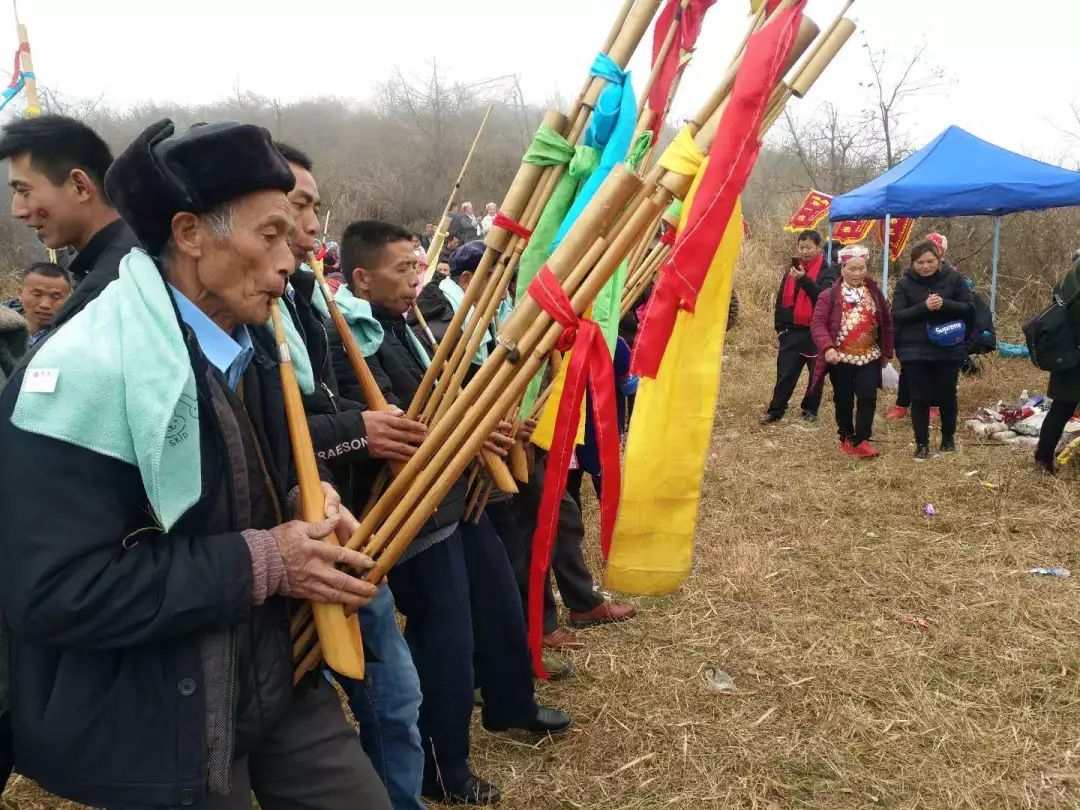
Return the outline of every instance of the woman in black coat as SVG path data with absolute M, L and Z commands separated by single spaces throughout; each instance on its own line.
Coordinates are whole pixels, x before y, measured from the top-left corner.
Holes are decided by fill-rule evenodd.
M 896 353 L 902 363 L 911 391 L 911 411 L 916 447 L 915 459 L 922 460 L 929 457 L 929 411 L 931 402 L 940 407 L 942 435 L 941 452 L 954 452 L 957 417 L 957 385 L 960 366 L 966 358 L 965 336 L 972 327 L 974 306 L 971 292 L 958 272 L 942 266 L 940 250 L 932 241 L 921 241 L 911 251 L 912 267 L 901 276 L 894 291 L 892 307 L 895 330 Z
M 1065 427 L 1080 405 L 1080 366 L 1049 373 L 1048 396 L 1052 399 L 1051 407 L 1042 424 L 1035 456 L 1036 466 L 1051 474 L 1055 474 L 1056 449 Z M 1059 283 L 1055 291 L 1066 301 L 1072 300 L 1073 294 L 1080 290 L 1080 258 L 1075 255 L 1071 271 Z M 1073 335 L 1080 335 L 1080 300 L 1075 300 L 1066 310 Z

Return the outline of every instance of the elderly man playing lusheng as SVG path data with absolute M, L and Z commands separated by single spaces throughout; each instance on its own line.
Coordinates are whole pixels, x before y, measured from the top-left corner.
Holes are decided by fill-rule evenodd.
M 7 523 L 0 539 L 0 605 L 11 632 L 11 721 L 17 769 L 60 796 L 95 806 L 250 808 L 252 790 L 263 808 L 389 808 L 386 795 L 332 689 L 317 671 L 294 684 L 289 624 L 295 597 L 358 608 L 375 596 L 375 587 L 351 574 L 372 566 L 367 557 L 321 541 L 332 533 L 347 534 L 356 524 L 327 486 L 326 520 L 313 524 L 295 519 L 295 475 L 272 337 L 263 329 L 295 263 L 288 243 L 294 218 L 287 197 L 294 174 L 262 128 L 226 122 L 197 126 L 179 135 L 167 119 L 148 128 L 117 158 L 106 178 L 106 191 L 143 246 L 123 258 L 118 279 L 48 339 L 0 394 L 0 507 Z M 64 493 L 61 500 L 40 497 L 46 491 Z

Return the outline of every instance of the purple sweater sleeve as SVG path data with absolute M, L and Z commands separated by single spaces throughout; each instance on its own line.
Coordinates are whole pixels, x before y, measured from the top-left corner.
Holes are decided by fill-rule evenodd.
M 268 530 L 258 530 L 250 529 L 242 532 L 251 557 L 252 567 L 252 604 L 256 606 L 263 604 L 270 596 L 287 594 L 289 585 L 283 559 L 272 532 Z

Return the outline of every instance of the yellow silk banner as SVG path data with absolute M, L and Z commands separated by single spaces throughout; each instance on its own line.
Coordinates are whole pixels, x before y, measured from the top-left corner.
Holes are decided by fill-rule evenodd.
M 641 379 L 626 447 L 619 513 L 604 581 L 607 589 L 642 595 L 662 595 L 678 589 L 690 570 L 700 495 L 700 489 L 714 421 L 729 306 L 736 263 L 743 235 L 741 205 L 737 203 L 712 261 L 694 313 L 680 311 L 656 379 Z M 679 229 L 683 229 L 705 165 L 701 164 L 682 210 Z

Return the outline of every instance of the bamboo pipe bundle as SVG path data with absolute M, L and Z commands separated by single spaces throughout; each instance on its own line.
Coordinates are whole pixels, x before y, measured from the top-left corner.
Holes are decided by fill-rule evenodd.
M 41 115 L 41 111 L 32 58 L 29 46 L 27 27 L 22 22 L 17 22 L 17 33 L 19 44 L 20 68 L 24 74 L 30 74 L 24 81 L 24 89 L 26 93 L 27 107 L 27 117 L 36 117 Z
M 499 408 L 492 408 L 493 400 L 508 389 L 512 395 L 519 393 L 505 387 L 525 365 L 540 365 L 525 353 L 536 340 L 538 330 L 553 323 L 529 297 L 525 296 L 501 331 L 499 344 L 469 384 L 466 396 L 461 397 L 451 406 L 446 417 L 436 424 L 400 476 L 392 483 L 350 540 L 350 547 L 359 548 L 362 543 L 369 553 L 378 553 L 393 535 L 398 554 L 412 539 L 396 532 L 401 521 L 417 505 L 411 497 L 406 511 L 396 507 L 409 489 L 414 496 L 420 493 L 416 485 L 422 481 L 441 499 L 464 470 L 467 462 L 448 470 L 446 464 L 468 438 L 479 439 L 469 444 L 474 453 L 513 401 L 507 401 Z M 602 238 L 594 245 L 594 234 L 604 234 L 608 225 L 636 188 L 635 179 L 624 170 L 617 169 L 567 235 L 560 247 L 548 261 L 549 268 L 559 276 L 567 276 L 579 263 L 591 266 L 599 257 L 604 245 Z M 478 417 L 482 417 L 482 425 L 477 427 Z
M 609 37 L 610 47 L 606 49 L 608 55 L 615 63 L 624 68 L 643 37 L 659 6 L 660 0 L 638 0 L 631 9 L 624 8 L 626 16 L 616 36 Z M 418 398 L 426 400 L 429 396 L 437 401 L 429 413 L 434 413 L 442 399 L 451 388 L 449 380 L 464 360 L 471 357 L 461 345 L 460 333 L 453 323 L 446 332 L 457 342 L 448 367 L 444 367 L 446 357 L 433 358 L 432 365 L 417 393 Z M 585 130 L 590 114 L 606 84 L 605 80 L 598 77 L 591 77 L 568 117 L 570 128 L 562 133 L 568 142 L 576 143 Z M 559 165 L 546 168 L 532 201 L 528 218 L 518 217 L 504 208 L 504 213 L 521 222 L 528 230 L 534 228 L 566 167 Z M 505 275 L 510 278 L 527 241 L 500 229 L 493 229 L 487 241 L 489 248 L 499 250 L 507 268 Z M 489 272 L 496 258 L 489 249 L 474 275 L 473 282 L 487 285 Z M 480 313 L 476 312 L 463 333 L 472 336 L 480 327 Z M 432 394 L 432 388 L 439 374 L 443 375 Z M 468 309 L 472 301 L 462 304 L 462 309 Z
M 367 577 L 375 582 L 391 567 L 421 527 L 431 507 L 437 505 L 464 470 L 500 418 L 519 399 L 526 385 L 553 349 L 562 331 L 529 295 L 524 297 L 500 332 L 498 345 L 466 389 L 441 418 L 398 478 L 389 486 L 349 541 L 349 548 L 362 548 L 378 561 Z M 577 313 L 583 312 L 634 245 L 679 192 L 685 193 L 691 179 L 654 167 L 643 183 L 618 166 L 547 264 L 561 281 Z M 696 143 L 707 153 L 723 110 L 723 94 L 714 93 L 696 119 Z M 590 234 L 601 234 L 590 241 Z
M 689 4 L 690 0 L 681 0 L 679 9 L 672 18 L 659 51 L 653 63 L 651 71 L 641 92 L 637 113 L 638 121 L 634 137 L 645 130 L 649 125 L 643 118 L 651 91 L 659 75 L 678 34 L 681 18 Z
M 452 187 L 442 214 L 438 229 L 430 244 L 426 258 L 428 267 L 424 280 L 424 284 L 430 282 L 434 274 L 437 260 L 446 237 L 446 232 L 449 226 L 449 215 L 465 175 L 470 165 L 483 132 L 491 114 L 493 108 L 490 104 L 485 112 L 477 132 L 467 153 L 458 175 Z
M 764 9 L 754 17 L 730 69 L 718 93 L 711 96 L 695 120 L 704 121 L 711 117 L 718 121 L 718 111 L 723 98 L 729 93 L 734 81 L 734 72 L 741 60 L 745 45 L 753 31 L 763 22 Z M 811 21 L 804 19 L 801 23 L 796 43 L 788 62 L 784 68 L 784 72 L 796 61 L 809 45 L 818 29 Z M 648 229 L 643 235 L 630 263 L 631 268 L 639 263 L 651 240 L 654 231 L 660 220 L 659 215 L 653 228 Z M 523 481 L 522 471 L 527 466 L 524 462 L 524 449 L 520 442 L 515 444 L 513 452 L 519 472 L 515 477 Z M 479 339 L 474 339 L 467 348 L 465 354 L 470 357 L 479 343 Z M 445 412 L 447 403 L 444 399 L 435 414 L 436 420 Z M 507 418 L 513 419 L 521 404 L 517 403 L 510 410 Z M 648 282 L 636 284 L 637 295 L 644 290 Z M 464 372 L 459 367 L 456 378 L 461 379 Z M 506 271 L 508 277 L 514 268 L 512 264 Z M 448 388 L 452 392 L 457 389 L 452 383 Z
M 425 513 L 424 504 L 430 498 L 436 504 L 468 462 L 468 452 L 483 442 L 483 431 L 491 429 L 500 417 L 499 411 L 510 407 L 553 345 L 561 328 L 555 327 L 546 335 L 537 331 L 551 326 L 551 320 L 529 296 L 524 297 L 501 332 L 499 346 L 467 388 L 467 394 L 454 403 L 431 436 L 435 451 L 414 456 L 418 474 L 413 493 L 407 493 L 408 486 L 391 486 L 368 520 L 350 540 L 350 545 L 366 543 L 365 550 L 372 555 L 383 553 L 371 575 L 375 576 L 405 548 L 418 527 L 418 515 L 409 515 L 420 499 L 419 513 Z M 563 281 L 578 278 L 579 289 L 572 284 L 563 284 L 568 294 L 572 293 L 576 311 L 580 312 L 589 301 L 581 296 L 591 293 L 593 297 L 653 219 L 661 213 L 677 191 L 684 191 L 690 180 L 663 171 L 647 189 L 621 188 L 635 200 L 610 226 L 611 245 L 601 236 L 588 251 L 580 273 L 577 265 Z M 720 104 L 702 125 L 696 140 L 704 152 L 711 143 L 724 105 Z M 575 240 L 568 239 L 547 263 L 553 271 L 572 262 L 571 243 L 580 251 L 581 235 Z M 596 265 L 606 267 L 606 272 L 596 272 L 583 283 L 580 279 L 589 273 L 589 256 L 598 253 Z M 601 191 L 617 181 L 626 183 L 626 170 L 616 170 Z M 442 472 L 450 481 L 435 481 Z M 579 232 L 580 221 L 570 233 Z M 517 363 L 507 361 L 512 353 Z
M 279 308 L 275 305 L 271 309 L 274 332 L 280 358 L 279 367 L 290 439 L 299 482 L 301 511 L 304 520 L 310 523 L 318 523 L 325 519 L 325 506 L 321 483 L 300 391 L 290 358 Z M 347 617 L 341 605 L 312 603 L 319 651 L 316 655 L 324 656 L 329 666 L 337 672 L 354 679 L 362 679 L 364 674 L 364 658 L 359 626 L 356 616 Z M 297 639 L 294 651 L 298 656 L 303 649 L 300 639 L 312 640 L 312 635 L 308 632 Z M 324 542 L 338 544 L 332 534 Z

